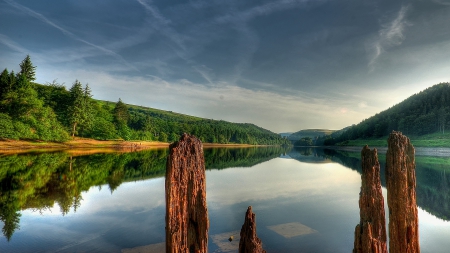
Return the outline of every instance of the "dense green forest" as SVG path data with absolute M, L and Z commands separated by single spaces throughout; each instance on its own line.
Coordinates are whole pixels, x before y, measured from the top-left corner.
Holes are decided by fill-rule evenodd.
M 413 95 L 402 102 L 359 123 L 359 124 L 350 126 L 340 133 L 334 133 L 331 135 L 321 137 L 318 142 L 327 145 L 332 145 L 350 140 L 361 139 L 371 139 L 386 136 L 393 130 L 400 131 L 406 135 L 411 136 L 419 136 L 439 132 L 443 134 L 450 126 L 450 83 L 441 83 L 428 88 L 421 92 Z
M 171 142 L 178 140 L 179 136 L 184 132 L 195 135 L 204 142 L 215 143 L 263 144 L 272 145 L 290 144 L 286 139 L 275 133 L 252 124 L 240 123 L 233 123 L 196 117 L 144 107 L 125 104 L 120 98 L 116 103 L 96 100 L 92 98 L 91 90 L 88 84 L 84 85 L 76 79 L 68 91 L 65 86 L 54 81 L 45 85 L 34 83 L 36 67 L 32 63 L 28 55 L 20 64 L 20 72 L 16 73 L 5 68 L 0 76 L 0 139 L 14 139 L 52 141 L 62 142 L 74 137 L 82 137 L 102 140 L 113 139 L 136 140 Z
M 118 188 L 123 182 L 140 180 L 164 176 L 165 172 L 168 153 L 168 148 L 164 149 L 148 150 L 139 152 L 102 154 L 98 154 L 86 156 L 72 156 L 66 153 L 34 153 L 0 156 L 0 219 L 3 223 L 2 232 L 8 241 L 20 225 L 21 210 L 30 209 L 41 211 L 51 208 L 56 204 L 60 207 L 61 214 L 65 215 L 71 211 L 76 212 L 82 202 L 82 192 L 88 191 L 91 187 L 96 186 L 100 187 L 105 186 L 112 192 Z M 262 147 L 258 148 L 223 148 L 205 149 L 205 169 L 223 169 L 231 167 L 250 167 L 262 162 L 275 158 L 287 151 L 281 147 Z

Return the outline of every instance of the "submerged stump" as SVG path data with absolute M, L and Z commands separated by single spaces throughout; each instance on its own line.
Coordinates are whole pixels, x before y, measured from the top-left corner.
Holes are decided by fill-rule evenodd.
M 389 253 L 413 253 L 420 252 L 419 241 L 418 218 L 418 214 L 416 202 L 416 188 L 415 165 L 415 150 L 409 139 L 400 132 L 393 131 L 388 138 L 388 149 L 386 155 L 386 180 L 387 196 L 389 212 Z
M 360 222 L 355 229 L 355 237 L 353 253 L 387 253 L 387 248 L 386 225 L 384 203 L 380 178 L 380 165 L 379 163 L 376 149 L 371 151 L 367 145 L 361 151 L 362 164 L 361 187 L 359 203 L 360 213 Z
M 246 212 L 245 216 L 245 220 L 240 233 L 239 249 L 239 253 L 265 253 L 266 251 L 262 249 L 262 244 L 261 240 L 257 237 L 256 230 L 256 215 L 252 212 L 252 208 L 253 207 L 249 206 Z
M 166 253 L 183 253 L 188 252 L 203 253 L 207 252 L 208 230 L 209 224 L 206 201 L 206 183 L 204 159 L 202 142 L 194 136 L 183 134 L 179 141 L 170 145 L 166 168 L 165 186 L 166 196 Z

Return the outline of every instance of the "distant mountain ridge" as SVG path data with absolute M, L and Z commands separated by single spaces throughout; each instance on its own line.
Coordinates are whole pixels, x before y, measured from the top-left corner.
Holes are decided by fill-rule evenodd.
M 308 137 L 312 139 L 313 139 L 323 136 L 330 135 L 339 130 L 320 129 L 304 129 L 291 134 L 287 138 L 292 141 L 297 141 L 303 138 Z
M 371 117 L 362 121 L 358 124 L 343 129 L 342 134 L 338 136 L 334 135 L 330 135 L 322 139 L 324 145 L 332 145 L 349 140 L 364 139 L 372 139 L 386 136 L 393 130 L 402 132 L 407 135 L 414 136 L 419 136 L 438 132 L 443 133 L 450 128 L 450 83 L 439 83 L 411 96 L 398 104 Z

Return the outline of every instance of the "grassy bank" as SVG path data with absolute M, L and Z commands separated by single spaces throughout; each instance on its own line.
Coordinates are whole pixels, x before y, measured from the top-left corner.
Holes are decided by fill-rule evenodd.
M 410 138 L 412 144 L 416 147 L 441 147 L 450 148 L 450 133 L 435 133 L 419 136 L 413 136 L 415 135 L 410 136 L 406 135 Z M 383 137 L 374 139 L 364 139 L 350 140 L 342 142 L 337 144 L 337 146 L 361 146 L 368 145 L 374 147 L 387 147 L 387 143 L 388 135 Z

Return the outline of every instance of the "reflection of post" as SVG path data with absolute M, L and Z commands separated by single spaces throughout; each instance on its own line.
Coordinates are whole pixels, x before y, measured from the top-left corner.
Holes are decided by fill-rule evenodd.
M 207 244 L 209 223 L 207 214 L 206 197 L 206 184 L 205 169 L 202 143 L 198 138 L 185 134 L 178 141 L 170 145 L 169 155 L 167 160 L 165 184 L 166 194 L 166 252 L 191 252 L 202 253 L 207 252 Z
M 380 165 L 379 163 L 376 148 L 372 152 L 367 145 L 361 150 L 362 166 L 362 174 L 361 176 L 362 182 L 359 202 L 360 212 L 360 222 L 355 229 L 355 239 L 353 253 L 387 253 L 386 232 L 384 202 L 380 178 Z
M 241 229 L 240 235 L 239 248 L 239 253 L 265 253 L 266 251 L 262 249 L 262 244 L 261 240 L 257 237 L 256 230 L 256 219 L 255 215 L 252 211 L 252 207 L 250 205 L 247 210 L 244 223 Z
M 418 229 L 418 216 L 416 202 L 415 156 L 415 152 L 414 148 L 407 137 L 398 132 L 392 132 L 388 139 L 388 149 L 386 155 L 386 183 L 389 214 L 389 239 L 390 237 L 389 250 L 390 253 L 411 253 L 420 252 Z

